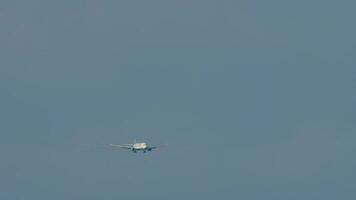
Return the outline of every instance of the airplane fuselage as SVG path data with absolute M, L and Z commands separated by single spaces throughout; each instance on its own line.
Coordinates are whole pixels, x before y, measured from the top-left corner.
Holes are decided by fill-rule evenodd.
M 151 151 L 151 148 L 148 147 L 146 143 L 135 143 L 134 145 L 133 143 L 132 150 L 134 152 L 141 151 L 145 152 L 147 151 Z
M 139 150 L 147 148 L 147 144 L 145 143 L 136 143 L 134 144 L 133 145 L 133 149 Z

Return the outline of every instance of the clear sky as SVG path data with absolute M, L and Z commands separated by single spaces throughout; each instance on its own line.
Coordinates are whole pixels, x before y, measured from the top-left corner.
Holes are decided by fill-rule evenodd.
M 262 199 L 315 200 L 356 199 L 356 103 L 356 50 L 355 1 L 307 0 L 290 1 L 276 0 L 122 0 L 90 0 L 34 1 L 1 0 L 0 8 L 0 200 L 56 200 L 139 199 L 231 199 L 256 200 Z M 169 146 L 147 154 L 134 154 L 127 151 L 109 149 L 107 143 L 130 143 L 134 138 L 154 145 L 165 144 Z

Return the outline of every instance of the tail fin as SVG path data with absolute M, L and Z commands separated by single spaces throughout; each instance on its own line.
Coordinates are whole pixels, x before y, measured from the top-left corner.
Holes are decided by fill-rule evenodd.
M 133 144 L 136 144 L 137 143 L 136 139 L 134 139 Z

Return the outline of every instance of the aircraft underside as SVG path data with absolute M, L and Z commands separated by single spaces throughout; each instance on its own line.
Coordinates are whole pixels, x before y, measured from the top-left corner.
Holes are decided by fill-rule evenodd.
M 136 153 L 139 151 L 143 151 L 141 152 L 146 153 L 147 151 L 151 151 L 153 149 L 149 148 L 141 149 L 137 149 L 133 148 L 132 150 L 135 154 Z

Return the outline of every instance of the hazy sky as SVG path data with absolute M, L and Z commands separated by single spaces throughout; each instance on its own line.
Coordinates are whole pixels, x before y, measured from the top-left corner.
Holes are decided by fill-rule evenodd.
M 213 0 L 93 0 L 33 1 L 0 0 L 0 200 L 56 200 L 139 199 L 225 199 L 258 200 L 262 199 L 315 200 L 356 199 L 356 190 L 356 50 L 355 1 L 310 0 L 288 1 L 276 0 Z M 169 146 L 147 154 L 134 154 L 127 151 L 109 149 L 107 143 L 130 143 L 134 138 L 154 145 L 165 144 Z

